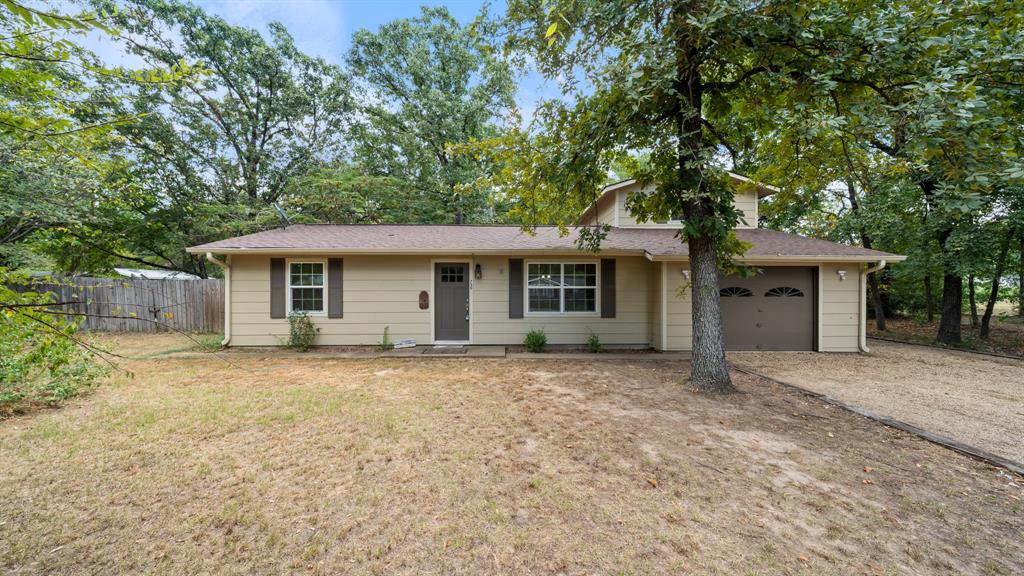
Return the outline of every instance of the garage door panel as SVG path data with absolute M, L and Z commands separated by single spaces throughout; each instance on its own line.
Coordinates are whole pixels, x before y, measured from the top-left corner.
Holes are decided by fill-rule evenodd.
M 727 350 L 814 350 L 815 302 L 814 268 L 764 268 L 762 274 L 749 278 L 730 276 L 720 278 L 723 327 Z

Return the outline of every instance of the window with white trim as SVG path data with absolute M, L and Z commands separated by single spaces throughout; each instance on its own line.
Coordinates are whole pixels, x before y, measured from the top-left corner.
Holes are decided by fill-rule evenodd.
M 289 262 L 289 313 L 301 313 L 320 314 L 325 312 L 325 278 L 323 262 Z
M 592 313 L 597 311 L 597 263 L 529 263 L 527 267 L 527 313 Z

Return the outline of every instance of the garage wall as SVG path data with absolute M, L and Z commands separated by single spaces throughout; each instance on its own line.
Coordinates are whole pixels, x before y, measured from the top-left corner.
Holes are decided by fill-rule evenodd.
M 550 344 L 584 345 L 589 329 L 598 334 L 602 344 L 648 346 L 650 341 L 648 284 L 650 263 L 641 257 L 616 258 L 616 318 L 602 318 L 598 315 L 566 315 L 526 316 L 521 319 L 508 319 L 508 257 L 485 256 L 476 258 L 474 262 L 482 267 L 483 279 L 473 281 L 472 338 L 474 344 L 491 345 L 519 345 L 529 330 L 539 328 L 544 330 Z M 598 258 L 575 257 L 564 261 L 581 262 L 594 261 L 600 263 Z M 535 261 L 559 261 L 555 259 L 539 258 Z M 524 264 L 532 260 L 525 256 Z
M 861 265 L 854 263 L 848 264 L 826 264 L 821 266 L 819 281 L 821 288 L 820 310 L 821 314 L 821 351 L 830 352 L 859 352 L 860 310 L 860 283 Z M 846 280 L 840 281 L 837 270 L 847 270 Z
M 650 343 L 652 347 L 658 350 L 663 350 L 664 345 L 662 337 L 663 333 L 662 318 L 662 271 L 663 267 L 662 263 L 651 263 L 648 267 L 649 271 L 648 290 L 649 311 Z
M 667 344 L 666 351 L 692 350 L 692 313 L 691 290 L 688 279 L 682 273 L 683 268 L 688 269 L 688 264 L 675 262 L 665 262 L 663 271 L 665 288 Z
M 321 331 L 317 340 L 318 345 L 372 345 L 380 342 L 385 326 L 389 326 L 390 339 L 414 338 L 421 343 L 430 342 L 430 312 L 418 309 L 418 291 L 431 289 L 431 266 L 429 257 L 411 256 L 344 256 L 344 318 L 311 317 Z M 289 332 L 287 319 L 270 319 L 270 256 L 236 255 L 231 260 L 232 333 L 231 344 L 237 346 L 280 345 Z

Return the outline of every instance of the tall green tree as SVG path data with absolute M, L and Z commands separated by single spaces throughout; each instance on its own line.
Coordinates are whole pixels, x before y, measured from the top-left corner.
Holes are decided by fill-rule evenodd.
M 38 248 L 55 253 L 65 231 L 82 223 L 94 209 L 111 201 L 113 186 L 106 186 L 106 179 L 125 162 L 109 153 L 118 140 L 115 129 L 139 120 L 134 112 L 110 109 L 123 101 L 124 95 L 105 90 L 104 83 L 114 81 L 147 89 L 160 89 L 196 72 L 182 61 L 138 71 L 105 66 L 78 43 L 87 32 L 109 37 L 119 34 L 109 15 L 101 11 L 52 12 L 10 0 L 0 1 L 0 266 L 50 268 L 51 262 L 40 255 Z
M 490 167 L 479 159 L 455 155 L 449 147 L 497 135 L 499 121 L 514 107 L 515 85 L 509 67 L 486 47 L 484 32 L 461 25 L 444 7 L 424 7 L 419 17 L 392 21 L 374 32 L 362 29 L 355 34 L 347 60 L 361 90 L 360 119 L 352 127 L 353 156 L 372 175 L 400 179 L 418 193 L 417 203 L 427 208 L 429 222 L 491 222 L 495 219 L 489 193 L 464 186 L 484 175 Z
M 799 7 L 783 2 L 753 3 L 739 0 L 649 1 L 629 2 L 606 0 L 568 1 L 512 0 L 505 16 L 505 49 L 521 64 L 532 63 L 544 76 L 560 84 L 570 101 L 549 101 L 540 106 L 533 128 L 514 131 L 484 149 L 505 164 L 499 176 L 501 188 L 517 199 L 514 210 L 527 223 L 554 222 L 564 227 L 579 225 L 579 212 L 594 202 L 611 165 L 630 153 L 644 152 L 648 162 L 630 169 L 642 183 L 658 183 L 655 192 L 631 194 L 627 206 L 640 219 L 664 220 L 682 217 L 681 241 L 688 245 L 692 281 L 693 353 L 691 381 L 699 390 L 726 391 L 732 388 L 725 357 L 718 292 L 719 268 L 729 268 L 735 255 L 744 249 L 732 232 L 740 217 L 733 204 L 734 191 L 719 157 L 723 151 L 735 156 L 751 137 L 753 127 L 772 121 L 765 112 L 774 79 L 788 72 L 789 46 L 800 31 L 788 25 Z M 581 229 L 583 243 L 597 248 L 605 231 L 599 229 Z
M 960 342 L 964 276 L 971 273 L 973 259 L 967 246 L 980 241 L 983 228 L 977 225 L 1004 203 L 1000 197 L 1024 176 L 1019 157 L 1022 125 L 1021 86 L 1023 45 L 1021 3 L 1013 0 L 972 0 L 950 4 L 908 0 L 879 3 L 863 1 L 837 3 L 824 0 L 812 3 L 793 21 L 802 33 L 793 39 L 794 58 L 803 63 L 782 79 L 782 89 L 798 96 L 780 103 L 791 121 L 773 129 L 783 131 L 792 144 L 788 153 L 807 158 L 800 148 L 815 150 L 823 143 L 841 142 L 849 153 L 834 158 L 869 158 L 873 184 L 910 184 L 916 192 L 899 196 L 905 201 L 889 207 L 919 214 L 920 242 L 910 249 L 938 265 L 942 280 L 942 310 L 937 339 L 944 342 Z M 929 262 L 918 262 L 923 271 L 931 267 Z
M 158 89 L 136 89 L 114 81 L 107 85 L 111 91 L 131 91 L 132 99 L 118 111 L 135 115 L 141 120 L 117 128 L 125 153 L 135 160 L 118 175 L 130 188 L 121 205 L 79 233 L 82 249 L 136 257 L 151 266 L 185 270 L 206 276 L 206 262 L 183 251 L 186 246 L 229 235 L 250 232 L 275 220 L 268 217 L 291 181 L 341 154 L 345 143 L 343 138 L 351 107 L 348 78 L 340 67 L 300 52 L 282 25 L 272 22 L 268 39 L 255 30 L 235 26 L 194 6 L 173 0 L 133 0 L 121 4 L 116 17 L 125 49 L 157 67 L 184 61 L 195 62 L 207 72 Z M 113 10 L 113 2 L 96 1 L 101 8 Z

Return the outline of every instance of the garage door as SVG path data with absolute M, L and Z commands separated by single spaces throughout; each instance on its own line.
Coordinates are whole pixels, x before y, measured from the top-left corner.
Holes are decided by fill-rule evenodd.
M 763 273 L 751 278 L 728 276 L 720 278 L 720 291 L 725 342 L 727 350 L 814 350 L 816 342 L 816 268 L 785 268 L 772 267 L 763 269 Z

